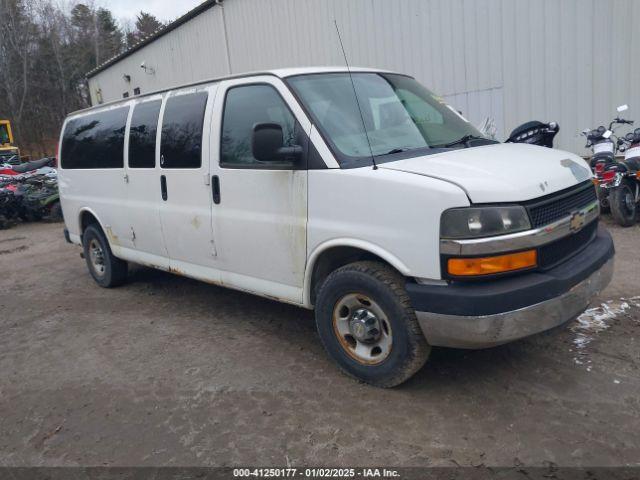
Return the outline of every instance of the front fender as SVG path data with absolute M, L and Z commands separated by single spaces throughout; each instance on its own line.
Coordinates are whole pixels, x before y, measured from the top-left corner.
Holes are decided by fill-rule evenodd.
M 399 258 L 380 246 L 367 241 L 354 238 L 337 238 L 326 241 L 317 246 L 311 253 L 308 259 L 304 280 L 303 299 L 303 303 L 306 308 L 312 308 L 311 299 L 311 295 L 312 277 L 317 261 L 323 253 L 330 249 L 338 247 L 350 247 L 365 251 L 379 257 L 388 263 L 402 274 L 409 275 L 409 269 Z

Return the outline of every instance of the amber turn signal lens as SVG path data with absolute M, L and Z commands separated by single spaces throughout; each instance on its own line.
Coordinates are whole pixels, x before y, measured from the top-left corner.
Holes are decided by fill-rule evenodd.
M 495 274 L 499 273 L 520 270 L 537 266 L 537 254 L 536 250 L 529 250 L 527 251 L 490 257 L 472 258 L 452 258 L 448 260 L 448 271 L 450 275 L 459 276 L 473 276 Z

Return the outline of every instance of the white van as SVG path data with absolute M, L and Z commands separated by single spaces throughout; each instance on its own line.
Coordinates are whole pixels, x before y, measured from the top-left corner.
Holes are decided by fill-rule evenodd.
M 388 388 L 407 380 L 424 364 L 432 347 L 481 348 L 501 344 L 558 326 L 577 316 L 612 278 L 614 248 L 611 237 L 598 223 L 598 204 L 589 168 L 582 159 L 568 152 L 521 144 L 502 144 L 485 138 L 457 112 L 409 76 L 367 69 L 299 68 L 265 72 L 219 79 L 126 99 L 71 114 L 64 123 L 59 146 L 59 183 L 68 241 L 82 245 L 89 272 L 100 286 L 111 287 L 124 283 L 130 261 L 315 310 L 318 333 L 328 353 L 345 372 L 365 382 Z

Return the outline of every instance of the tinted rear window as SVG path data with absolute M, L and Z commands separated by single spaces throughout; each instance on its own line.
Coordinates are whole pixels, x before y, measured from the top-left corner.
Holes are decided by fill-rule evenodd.
M 175 96 L 168 98 L 165 108 L 161 136 L 161 168 L 199 168 L 201 165 L 202 133 L 205 108 L 208 94 L 204 91 L 194 93 Z
M 88 115 L 68 121 L 63 136 L 61 159 L 61 168 L 68 169 L 123 168 L 124 134 L 129 108 L 128 106 Z
M 136 105 L 133 112 L 130 128 L 129 139 L 129 154 L 128 158 L 129 166 L 133 168 L 155 168 L 155 156 L 156 136 L 158 120 L 161 104 L 161 100 L 156 101 L 146 102 Z

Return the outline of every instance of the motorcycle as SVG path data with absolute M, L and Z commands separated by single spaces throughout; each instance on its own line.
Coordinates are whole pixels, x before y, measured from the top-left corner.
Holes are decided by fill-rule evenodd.
M 586 129 L 581 132 L 586 138 L 587 142 L 584 148 L 589 148 L 593 151 L 589 164 L 594 174 L 594 182 L 597 188 L 597 193 L 600 204 L 601 211 L 607 214 L 610 210 L 610 194 L 613 189 L 619 185 L 616 182 L 616 174 L 617 164 L 615 158 L 620 145 L 617 138 L 614 134 L 616 126 L 623 125 L 633 125 L 633 121 L 617 117 L 610 122 L 608 129 L 601 125 L 595 129 Z M 628 109 L 628 105 L 621 105 L 616 109 L 620 113 Z
M 635 224 L 638 213 L 640 209 L 638 205 L 640 201 L 640 128 L 636 128 L 633 132 L 629 132 L 625 137 L 619 139 L 620 151 L 624 151 L 625 155 L 624 160 L 615 165 L 613 187 L 611 193 L 611 213 L 615 220 L 622 226 L 628 227 Z
M 559 131 L 559 126 L 557 122 L 552 122 L 546 123 L 538 121 L 529 121 L 515 128 L 511 133 L 504 143 L 523 143 L 553 148 L 553 144 L 554 138 Z M 487 117 L 476 127 L 485 137 L 496 140 L 497 132 L 497 127 L 495 121 L 492 117 Z
M 22 196 L 21 214 L 27 221 L 37 221 L 43 219 L 54 220 L 58 220 L 62 219 L 62 213 L 56 179 L 46 179 L 38 178 L 27 183 L 29 186 Z
M 6 228 L 19 221 L 34 221 L 44 219 L 54 221 L 62 219 L 62 214 L 57 183 L 57 170 L 49 166 L 54 159 L 44 159 L 35 162 L 31 162 L 18 170 L 30 170 L 26 171 L 14 171 L 10 174 L 0 174 L 0 228 Z
M 559 125 L 555 122 L 544 123 L 539 121 L 531 121 L 523 124 L 514 129 L 504 143 L 523 143 L 536 145 L 553 148 L 553 141 L 559 130 Z
M 15 196 L 16 186 L 7 182 L 0 182 L 0 229 L 8 228 L 19 221 L 19 214 L 21 206 L 19 198 Z

